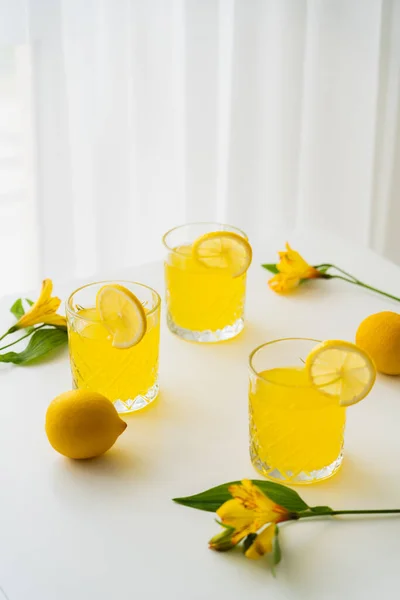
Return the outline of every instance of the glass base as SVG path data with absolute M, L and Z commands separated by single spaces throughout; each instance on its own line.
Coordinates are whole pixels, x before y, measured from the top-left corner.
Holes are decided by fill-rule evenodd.
M 237 319 L 232 325 L 228 325 L 222 329 L 197 331 L 184 328 L 177 325 L 173 320 L 169 312 L 167 315 L 167 324 L 171 332 L 181 338 L 187 341 L 203 343 L 215 343 L 228 340 L 237 336 L 244 328 L 244 319 L 242 318 Z
M 132 399 L 126 400 L 122 400 L 116 399 L 113 403 L 119 414 L 125 414 L 135 412 L 140 410 L 146 407 L 154 401 L 157 397 L 159 393 L 159 385 L 157 381 L 152 387 L 148 389 L 146 393 L 139 395 Z
M 308 472 L 306 471 L 299 472 L 283 471 L 282 472 L 278 469 L 270 466 L 263 462 L 254 451 L 254 449 L 250 446 L 250 454 L 252 463 L 255 469 L 262 475 L 267 478 L 278 482 L 292 485 L 311 484 L 330 478 L 337 472 L 341 465 L 343 460 L 343 452 L 341 452 L 336 460 L 329 465 L 318 470 Z
M 146 407 L 154 401 L 157 397 L 159 393 L 159 385 L 157 380 L 154 385 L 148 389 L 146 393 L 139 395 L 132 399 L 124 400 L 116 399 L 113 403 L 116 409 L 119 414 L 124 414 L 136 412 Z M 73 380 L 73 389 L 79 389 L 74 380 Z

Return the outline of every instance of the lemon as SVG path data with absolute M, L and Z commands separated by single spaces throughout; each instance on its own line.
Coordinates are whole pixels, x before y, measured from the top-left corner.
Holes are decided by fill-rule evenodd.
M 48 439 L 53 448 L 61 454 L 74 459 L 83 459 L 95 457 L 104 453 L 112 447 L 119 436 L 128 425 L 121 420 L 112 402 L 100 394 L 84 390 L 72 390 L 59 395 L 52 401 L 47 410 L 45 428 Z
M 361 322 L 356 334 L 356 343 L 371 355 L 379 372 L 391 375 L 400 375 L 400 314 L 389 311 L 385 311 L 370 315 L 366 319 Z
M 246 272 L 250 265 L 252 260 L 252 249 L 248 241 L 243 237 L 233 232 L 223 231 L 216 231 L 205 234 L 197 239 L 193 244 L 192 249 L 192 254 L 196 261 L 206 267 L 211 268 L 225 269 L 234 277 L 238 277 Z
M 339 340 L 328 340 L 318 345 L 311 351 L 306 360 L 305 367 L 312 385 L 326 395 L 336 397 L 340 406 L 350 406 L 365 398 L 372 388 L 376 377 L 376 371 L 373 361 L 366 352 L 354 344 Z
M 105 285 L 98 291 L 96 299 L 96 308 L 103 324 L 112 336 L 112 345 L 116 348 L 129 348 L 139 343 L 146 333 L 147 323 L 146 315 L 143 306 L 137 297 L 130 291 L 126 288 L 120 285 L 115 284 L 113 285 Z

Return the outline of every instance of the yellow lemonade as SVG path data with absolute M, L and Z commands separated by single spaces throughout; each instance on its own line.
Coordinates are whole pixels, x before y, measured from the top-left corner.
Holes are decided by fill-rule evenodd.
M 169 253 L 165 263 L 165 274 L 167 294 L 167 301 L 169 317 L 177 327 L 193 331 L 218 330 L 233 325 L 243 320 L 246 283 L 246 273 L 234 277 L 228 269 L 206 265 L 197 260 L 192 251 L 194 245 L 189 244 L 175 247 Z
M 74 386 L 102 394 L 114 403 L 119 412 L 131 412 L 143 408 L 155 399 L 159 391 L 158 380 L 158 365 L 160 326 L 160 298 L 156 292 L 144 285 L 126 282 L 103 282 L 82 287 L 72 294 L 67 305 L 67 317 L 71 368 Z M 139 320 L 135 320 L 136 312 Z
M 305 369 L 301 367 L 287 367 L 266 370 L 251 378 L 249 398 L 251 451 L 253 465 L 264 475 L 273 478 L 299 483 L 316 480 L 315 473 L 319 471 L 318 480 L 334 473 L 341 461 L 345 421 L 345 408 L 339 406 L 337 398 L 327 396 L 311 386 Z

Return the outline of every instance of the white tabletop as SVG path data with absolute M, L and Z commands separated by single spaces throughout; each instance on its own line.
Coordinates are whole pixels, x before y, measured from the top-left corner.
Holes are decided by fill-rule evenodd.
M 268 274 L 257 266 L 261 259 L 269 263 L 284 240 L 269 239 L 257 254 L 249 276 L 246 329 L 238 339 L 221 345 L 192 345 L 176 338 L 164 327 L 162 333 L 160 375 L 162 393 L 154 408 L 126 418 L 129 426 L 112 450 L 97 460 L 81 462 L 64 459 L 51 448 L 44 433 L 44 415 L 51 398 L 71 387 L 67 351 L 49 362 L 29 367 L 3 366 L 0 370 L 0 584 L 10 600 L 125 600 L 162 598 L 170 600 L 237 599 L 318 600 L 395 598 L 400 585 L 400 518 L 320 520 L 286 524 L 281 531 L 283 558 L 274 581 L 265 560 L 251 562 L 238 552 L 219 554 L 207 549 L 207 540 L 219 530 L 211 514 L 175 505 L 170 498 L 195 493 L 224 482 L 256 475 L 251 466 L 248 453 L 247 396 L 247 356 L 252 348 L 269 339 L 288 336 L 353 339 L 358 323 L 370 313 L 385 309 L 398 310 L 396 304 L 344 283 L 318 281 L 304 286 L 295 294 L 281 298 L 267 288 Z M 400 507 L 400 379 L 381 376 L 368 399 L 348 411 L 344 465 L 338 475 L 322 484 L 296 488 L 309 504 L 328 504 L 338 509 Z M 305 233 L 290 239 L 312 262 L 338 261 L 340 265 L 400 296 L 400 269 L 370 253 L 346 246 L 337 240 Z M 155 263 L 121 274 L 163 289 L 162 265 Z M 10 297 L 0 301 L 0 326 L 7 328 Z M 76 282 L 55 291 L 65 296 Z M 118 273 L 104 273 L 105 278 Z

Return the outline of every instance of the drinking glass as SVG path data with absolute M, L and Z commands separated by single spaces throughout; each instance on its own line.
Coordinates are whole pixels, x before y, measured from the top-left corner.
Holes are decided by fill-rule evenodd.
M 124 281 L 104 281 L 86 285 L 73 292 L 67 302 L 66 309 L 68 329 L 70 361 L 74 387 L 85 389 L 100 393 L 110 399 L 121 414 L 139 410 L 150 404 L 157 396 L 159 392 L 158 373 L 159 340 L 160 330 L 160 297 L 154 289 L 140 283 Z M 112 345 L 112 337 L 101 321 L 96 308 L 96 297 L 99 290 L 106 285 L 119 285 L 125 287 L 135 295 L 143 305 L 147 321 L 147 328 L 145 334 L 138 344 L 127 348 L 117 348 Z
M 291 484 L 312 483 L 332 476 L 342 464 L 346 409 L 339 406 L 338 400 L 334 397 L 325 395 L 312 386 L 304 366 L 307 355 L 318 344 L 317 340 L 298 338 L 288 338 L 268 342 L 255 349 L 250 356 L 249 415 L 250 452 L 252 464 L 261 474 L 271 479 Z
M 244 314 L 246 283 L 246 272 L 235 277 L 226 269 L 205 265 L 196 260 L 192 252 L 193 243 L 204 234 L 221 231 L 234 233 L 247 240 L 246 234 L 232 226 L 216 223 L 195 223 L 180 226 L 170 230 L 163 236 L 163 242 L 166 249 L 165 271 L 167 313 L 167 323 L 170 330 L 183 339 L 196 342 L 217 342 L 227 340 L 238 335 L 244 327 Z

